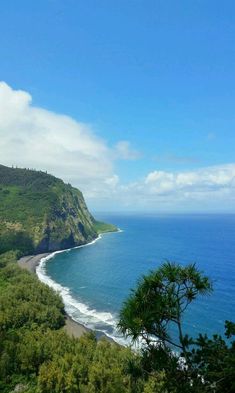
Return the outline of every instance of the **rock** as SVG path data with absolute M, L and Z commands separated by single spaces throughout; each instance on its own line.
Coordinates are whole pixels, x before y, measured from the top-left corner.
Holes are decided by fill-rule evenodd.
M 12 393 L 22 393 L 26 391 L 28 387 L 29 386 L 24 384 L 20 383 L 16 385 L 13 391 L 9 392 Z

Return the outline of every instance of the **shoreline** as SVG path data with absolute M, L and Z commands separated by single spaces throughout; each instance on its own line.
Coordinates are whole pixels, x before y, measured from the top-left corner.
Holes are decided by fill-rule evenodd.
M 44 253 L 40 254 L 32 255 L 22 257 L 17 261 L 18 265 L 22 268 L 27 270 L 32 273 L 36 274 L 36 268 L 40 263 L 41 259 L 46 257 L 51 254 L 49 253 Z
M 63 328 L 67 333 L 70 337 L 79 338 L 85 333 L 91 332 L 91 329 L 89 329 L 85 326 L 79 322 L 75 321 L 65 312 L 65 324 Z M 32 255 L 21 257 L 17 262 L 18 266 L 34 274 L 38 277 L 36 273 L 36 269 L 37 267 L 40 263 L 41 259 L 46 257 L 53 253 L 44 253 L 42 254 Z
M 97 241 L 105 234 L 122 232 L 121 228 L 117 228 L 117 231 L 107 232 L 101 233 L 94 239 L 90 242 L 82 245 L 73 247 L 68 249 L 53 251 L 51 252 L 25 256 L 20 258 L 17 262 L 18 266 L 36 275 L 40 282 L 41 281 L 37 273 L 37 268 L 40 264 L 42 259 L 47 258 L 51 258 L 58 253 L 69 251 L 73 249 L 84 247 L 94 244 Z M 80 322 L 75 321 L 64 309 L 65 315 L 65 324 L 63 328 L 67 333 L 71 337 L 77 338 L 81 337 L 85 333 L 94 332 L 97 339 L 105 338 L 105 339 L 118 345 L 123 345 L 118 343 L 112 338 L 100 331 L 97 331 L 89 328 Z
M 37 275 L 36 270 L 37 267 L 40 263 L 42 258 L 46 258 L 50 255 L 51 257 L 58 253 L 69 251 L 73 249 L 75 249 L 88 246 L 93 244 L 97 241 L 104 235 L 110 233 L 119 233 L 124 231 L 119 228 L 116 229 L 118 230 L 103 232 L 98 234 L 97 237 L 88 243 L 66 249 L 60 250 L 51 251 L 51 252 L 37 254 L 25 256 L 21 257 L 17 262 L 18 265 L 22 268 L 28 270 L 28 271 Z

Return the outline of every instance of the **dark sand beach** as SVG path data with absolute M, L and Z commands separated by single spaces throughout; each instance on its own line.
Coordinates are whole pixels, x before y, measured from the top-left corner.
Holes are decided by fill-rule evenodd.
M 18 260 L 18 264 L 20 267 L 29 271 L 36 274 L 36 268 L 39 264 L 41 259 L 49 255 L 49 253 L 45 253 L 43 254 L 31 255 L 23 257 Z

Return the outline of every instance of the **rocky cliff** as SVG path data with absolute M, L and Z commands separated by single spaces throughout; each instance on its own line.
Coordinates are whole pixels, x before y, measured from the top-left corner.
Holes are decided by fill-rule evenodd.
M 112 225 L 106 224 L 100 225 L 89 212 L 81 192 L 77 189 L 59 179 L 44 172 L 26 169 L 9 168 L 0 164 L 0 253 L 12 249 L 20 250 L 22 254 L 38 253 L 58 250 L 72 247 L 84 244 L 96 238 L 101 227 L 106 231 L 113 231 L 117 229 Z

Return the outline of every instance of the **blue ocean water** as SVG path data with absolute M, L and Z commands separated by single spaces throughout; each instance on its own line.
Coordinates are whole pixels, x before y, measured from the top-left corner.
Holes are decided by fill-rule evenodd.
M 122 343 L 121 338 L 115 327 L 122 303 L 135 286 L 138 279 L 149 271 L 158 267 L 166 260 L 178 262 L 184 265 L 190 262 L 195 262 L 200 270 L 210 277 L 213 282 L 214 291 L 210 296 L 199 298 L 188 310 L 184 319 L 184 331 L 194 336 L 200 332 L 204 332 L 210 335 L 216 332 L 223 334 L 225 319 L 235 321 L 235 215 L 138 215 L 104 214 L 96 217 L 101 220 L 112 223 L 121 228 L 122 232 L 105 234 L 92 245 L 57 254 L 41 266 L 38 272 L 40 278 L 60 291 L 64 299 L 66 310 L 74 319 L 85 324 L 89 327 L 104 332 Z

